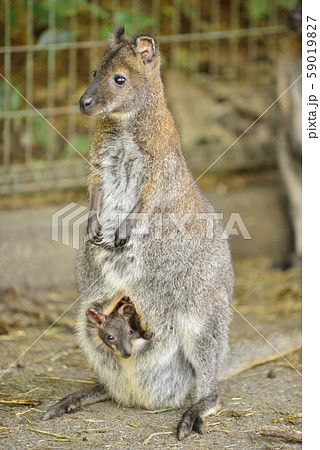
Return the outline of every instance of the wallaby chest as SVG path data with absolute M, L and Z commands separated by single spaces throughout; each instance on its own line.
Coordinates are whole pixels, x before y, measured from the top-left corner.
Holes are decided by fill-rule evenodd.
M 100 221 L 105 238 L 112 241 L 116 230 L 120 224 L 135 206 L 139 200 L 142 188 L 144 177 L 144 159 L 141 151 L 130 132 L 124 130 L 106 134 L 99 146 L 98 151 L 100 182 Z

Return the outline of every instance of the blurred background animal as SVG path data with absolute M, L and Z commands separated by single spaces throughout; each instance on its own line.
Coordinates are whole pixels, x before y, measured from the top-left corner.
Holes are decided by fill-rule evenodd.
M 290 31 L 278 59 L 278 93 L 279 97 L 293 82 L 293 86 L 280 98 L 279 102 L 281 118 L 281 125 L 279 129 L 278 152 L 278 160 L 279 168 L 285 188 L 288 202 L 289 212 L 291 219 L 293 239 L 292 253 L 284 262 L 284 268 L 292 265 L 301 263 L 302 249 L 302 78 L 298 79 L 302 72 L 301 49 L 301 39 L 302 3 L 300 1 L 290 17 L 289 25 Z

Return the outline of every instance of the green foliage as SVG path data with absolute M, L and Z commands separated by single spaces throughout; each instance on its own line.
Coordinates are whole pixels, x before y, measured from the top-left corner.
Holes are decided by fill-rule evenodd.
M 271 2 L 268 0 L 247 0 L 246 5 L 249 15 L 252 19 L 257 20 L 267 17 L 270 13 L 273 8 L 275 3 L 279 6 L 281 6 L 289 10 L 293 10 L 297 4 L 297 0 L 277 0 L 277 2 Z
M 9 96 L 9 110 L 17 110 L 19 107 L 21 103 L 22 99 L 20 95 L 14 90 L 10 87 Z M 0 87 L 0 99 L 4 99 L 4 93 L 5 91 L 4 82 L 1 82 Z M 4 109 L 5 105 L 3 100 L 0 103 L 0 113 L 4 112 Z
M 74 15 L 85 14 L 89 14 L 97 17 L 103 20 L 109 19 L 110 14 L 98 5 L 91 3 L 90 0 L 55 0 L 54 2 L 51 0 L 34 1 L 34 8 L 33 10 L 35 22 L 40 25 L 48 25 L 50 10 L 55 16 L 55 23 L 57 27 L 63 26 L 67 25 L 67 20 Z M 17 1 L 12 2 L 11 11 L 11 25 L 14 26 L 16 22 L 18 14 L 22 14 L 21 7 L 26 11 L 28 10 L 28 0 Z
M 91 137 L 88 135 L 75 135 L 70 141 L 71 143 L 76 149 L 79 152 L 83 155 L 87 155 L 89 149 Z M 64 148 L 63 152 L 61 156 L 62 159 L 78 158 L 79 156 L 78 155 L 72 147 L 68 144 L 66 144 Z
M 38 145 L 41 148 L 46 148 L 48 139 L 47 128 L 48 127 L 42 117 L 37 116 L 33 118 L 33 125 L 32 130 L 33 132 L 34 144 Z
M 128 11 L 122 10 L 124 11 L 117 11 L 114 17 L 114 22 L 116 26 L 124 25 L 125 29 L 128 34 L 132 34 L 137 32 L 140 30 L 145 30 L 152 27 L 153 21 L 151 16 L 142 12 L 137 13 L 132 11 Z
M 180 70 L 184 70 L 186 71 L 190 70 L 190 67 L 192 67 L 192 56 L 189 48 L 181 46 L 177 46 L 179 47 L 175 47 L 172 51 L 172 65 L 176 68 Z

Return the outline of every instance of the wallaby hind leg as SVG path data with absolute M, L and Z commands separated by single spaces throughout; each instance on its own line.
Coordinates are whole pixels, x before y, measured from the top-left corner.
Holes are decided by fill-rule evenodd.
M 81 407 L 89 404 L 107 400 L 111 397 L 108 394 L 105 390 L 103 386 L 99 385 L 95 385 L 94 387 L 70 394 L 62 399 L 57 403 L 43 416 L 42 420 L 46 420 L 57 417 L 61 416 L 66 413 L 73 412 Z
M 219 321 L 213 316 L 207 316 L 207 324 L 195 319 L 187 319 L 182 316 L 179 320 L 181 328 L 181 337 L 180 341 L 186 358 L 194 368 L 196 385 L 197 403 L 187 410 L 183 415 L 178 425 L 177 432 L 177 436 L 180 441 L 190 434 L 193 430 L 201 434 L 204 434 L 204 418 L 210 414 L 216 413 L 220 407 L 220 402 L 218 378 L 218 373 L 220 366 L 228 347 L 223 335 Z M 186 340 L 186 332 L 188 336 Z
M 217 388 L 216 392 L 202 399 L 186 411 L 183 415 L 178 425 L 177 430 L 177 436 L 180 441 L 190 434 L 192 430 L 200 434 L 204 434 L 204 423 L 205 425 L 204 417 L 210 414 L 214 414 L 218 412 L 221 406 L 218 388 Z

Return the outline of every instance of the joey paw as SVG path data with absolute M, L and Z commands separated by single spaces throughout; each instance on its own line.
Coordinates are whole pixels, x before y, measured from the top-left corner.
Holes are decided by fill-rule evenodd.
M 145 331 L 141 332 L 141 337 L 146 340 L 151 340 L 153 336 L 153 332 L 148 330 L 149 331 Z
M 178 425 L 177 430 L 177 436 L 180 441 L 189 435 L 192 431 L 192 430 L 200 434 L 204 434 L 204 421 L 202 417 L 196 413 L 191 412 L 193 411 L 187 410 L 183 415 Z

